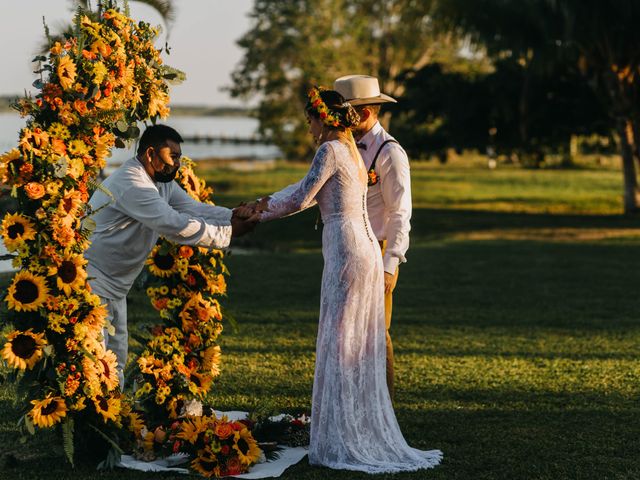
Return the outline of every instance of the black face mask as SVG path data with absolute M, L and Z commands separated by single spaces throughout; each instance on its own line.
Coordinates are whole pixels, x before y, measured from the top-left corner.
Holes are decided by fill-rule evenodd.
M 169 172 L 165 172 L 159 171 L 154 172 L 154 180 L 157 182 L 164 183 L 168 183 L 174 180 L 176 176 L 178 169 L 178 168 L 175 169 Z

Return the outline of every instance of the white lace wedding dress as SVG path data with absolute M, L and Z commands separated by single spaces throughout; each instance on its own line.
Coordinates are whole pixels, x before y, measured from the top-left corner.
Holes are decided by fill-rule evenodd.
M 268 211 L 262 214 L 262 222 L 298 212 L 314 204 L 319 205 L 324 225 L 322 240 L 324 262 L 314 384 L 313 389 L 309 459 L 311 464 L 374 473 L 409 471 L 434 467 L 440 463 L 443 454 L 439 450 L 421 451 L 410 447 L 406 442 L 398 425 L 386 384 L 386 358 L 383 271 L 380 248 L 372 232 L 366 212 L 366 172 L 354 144 L 333 140 L 321 145 L 306 176 L 299 182 L 273 195 L 268 205 Z

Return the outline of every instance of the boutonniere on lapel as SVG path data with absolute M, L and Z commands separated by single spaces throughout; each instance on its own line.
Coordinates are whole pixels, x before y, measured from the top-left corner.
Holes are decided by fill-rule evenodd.
M 374 168 L 370 168 L 368 172 L 368 185 L 369 187 L 375 185 L 379 182 L 379 177 Z

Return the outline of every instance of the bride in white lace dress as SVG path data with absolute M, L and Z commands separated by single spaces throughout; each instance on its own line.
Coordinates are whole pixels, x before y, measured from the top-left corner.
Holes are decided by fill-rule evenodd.
M 322 237 L 324 264 L 312 404 L 309 462 L 314 465 L 373 473 L 409 471 L 434 467 L 440 463 L 443 454 L 439 450 L 421 451 L 410 447 L 406 442 L 398 425 L 386 384 L 386 362 L 383 269 L 379 246 L 371 230 L 365 207 L 367 183 L 367 173 L 349 129 L 357 120 L 357 114 L 336 91 L 314 89 L 310 91 L 306 111 L 312 133 L 320 145 L 307 174 L 302 180 L 271 196 L 260 221 L 266 221 L 296 213 L 318 202 L 324 226 Z

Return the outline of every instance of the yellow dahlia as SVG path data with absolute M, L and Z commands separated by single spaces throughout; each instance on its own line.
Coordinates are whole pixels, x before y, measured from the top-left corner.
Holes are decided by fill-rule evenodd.
M 6 214 L 2 222 L 1 234 L 8 251 L 12 252 L 16 250 L 27 240 L 31 240 L 35 239 L 36 235 L 35 225 L 30 220 L 23 216 L 17 213 L 15 214 Z
M 7 341 L 2 351 L 2 356 L 10 366 L 21 370 L 32 369 L 37 362 L 43 357 L 43 348 L 46 343 L 43 334 L 33 333 L 30 329 L 24 332 L 18 331 L 11 332 L 7 336 Z
M 9 308 L 18 311 L 35 311 L 44 304 L 49 293 L 45 278 L 39 275 L 35 275 L 25 270 L 18 272 L 14 277 L 8 289 L 6 300 Z
M 241 430 L 235 432 L 233 449 L 238 453 L 239 458 L 242 463 L 248 466 L 257 462 L 261 455 L 261 451 L 251 433 L 246 427 Z
M 28 414 L 31 418 L 34 424 L 39 427 L 46 428 L 50 427 L 60 422 L 66 415 L 67 411 L 67 407 L 63 398 L 47 396 L 44 400 L 32 400 L 31 403 L 33 407 Z

